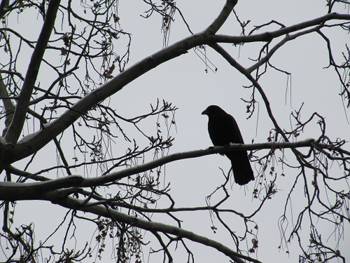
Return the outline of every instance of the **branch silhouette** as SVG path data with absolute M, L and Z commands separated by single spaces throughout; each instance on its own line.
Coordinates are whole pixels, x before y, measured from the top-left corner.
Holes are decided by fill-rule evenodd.
M 175 153 L 144 164 L 125 169 L 102 176 L 97 176 L 93 178 L 84 178 L 78 175 L 68 176 L 64 178 L 55 179 L 42 182 L 32 183 L 22 183 L 0 182 L 0 200 L 5 200 L 9 201 L 46 198 L 47 192 L 70 187 L 94 187 L 104 185 L 111 182 L 117 181 L 130 176 L 147 171 L 171 162 L 221 153 L 226 153 L 231 151 L 240 150 L 284 149 L 288 148 L 293 149 L 305 147 L 314 147 L 317 145 L 318 148 L 329 148 L 329 145 L 317 144 L 314 139 L 303 140 L 305 141 L 282 143 L 267 143 L 245 144 L 233 144 L 226 146 L 220 146 L 210 147 L 206 149 L 197 150 L 185 152 Z

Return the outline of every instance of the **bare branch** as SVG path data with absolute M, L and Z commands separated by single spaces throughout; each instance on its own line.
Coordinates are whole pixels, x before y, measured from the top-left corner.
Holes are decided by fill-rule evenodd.
M 6 14 L 6 12 L 8 8 L 9 4 L 9 0 L 2 0 L 0 4 L 0 18 L 3 18 L 4 14 Z
M 312 33 L 316 33 L 317 31 L 321 26 L 319 25 L 310 29 L 296 33 L 297 34 L 287 35 L 286 36 L 286 37 L 275 45 L 267 54 L 256 63 L 248 68 L 247 69 L 248 72 L 250 73 L 259 68 L 260 66 L 269 61 L 269 60 L 277 50 L 290 41 L 295 39 L 301 36 L 306 35 Z
M 0 200 L 6 200 L 11 201 L 15 200 L 38 199 L 42 198 L 42 194 L 56 189 L 71 187 L 91 187 L 103 185 L 112 182 L 117 181 L 129 176 L 141 173 L 174 161 L 200 157 L 220 153 L 225 153 L 237 150 L 250 150 L 273 149 L 281 149 L 290 148 L 292 149 L 304 147 L 315 147 L 315 140 L 311 139 L 302 141 L 293 143 L 271 143 L 249 144 L 233 144 L 226 146 L 221 146 L 211 147 L 207 149 L 184 152 L 172 154 L 153 161 L 116 172 L 103 176 L 97 176 L 93 178 L 84 178 L 80 176 L 70 176 L 62 178 L 35 183 L 25 183 L 21 184 L 6 182 L 0 183 Z M 328 147 L 325 145 L 319 145 L 316 147 Z M 32 176 L 29 178 L 36 178 Z
M 44 198 L 45 200 L 46 193 L 54 191 L 58 189 L 73 187 L 79 185 L 83 180 L 83 178 L 79 176 L 68 176 L 70 177 L 59 178 L 54 180 L 50 180 L 42 182 L 30 183 L 24 183 L 4 182 L 0 182 L 0 198 L 8 201 L 21 200 L 19 199 L 26 200 L 40 199 Z
M 6 89 L 6 86 L 0 74 L 0 99 L 2 99 L 6 114 L 5 124 L 5 128 L 3 131 L 3 136 L 6 134 L 7 128 L 9 125 L 11 121 L 15 107 L 12 102 Z
M 37 151 L 77 120 L 80 116 L 88 111 L 94 105 L 119 91 L 129 83 L 150 70 L 164 62 L 174 58 L 185 53 L 190 49 L 205 42 L 206 38 L 205 34 L 198 34 L 187 38 L 172 45 L 144 59 L 119 75 L 87 95 L 59 117 L 58 119 L 49 124 L 44 126 L 44 128 L 34 134 L 29 135 L 20 140 L 14 148 L 13 152 L 11 155 L 11 162 L 25 157 Z
M 250 144 L 232 144 L 229 146 L 221 146 L 211 147 L 207 149 L 202 150 L 198 150 L 185 152 L 172 154 L 169 155 L 154 161 L 130 168 L 101 177 L 97 177 L 89 179 L 86 179 L 85 183 L 82 184 L 82 186 L 86 186 L 99 185 L 111 181 L 119 180 L 128 176 L 146 171 L 177 160 L 182 160 L 191 158 L 195 158 L 207 155 L 229 152 L 233 150 L 274 149 L 307 147 L 311 147 L 315 143 L 313 139 L 302 141 L 294 143 L 272 143 Z
M 3 137 L 0 136 L 0 171 L 4 179 L 0 183 L 0 208 L 3 214 L 3 230 L 0 239 L 7 261 L 83 262 L 103 257 L 103 253 L 111 253 L 116 262 L 139 261 L 149 245 L 151 253 L 163 252 L 163 262 L 176 260 L 172 250 L 180 246 L 190 262 L 194 262 L 194 252 L 200 243 L 229 256 L 232 262 L 257 262 L 258 249 L 267 249 L 262 238 L 258 214 L 265 212 L 271 199 L 281 198 L 282 213 L 278 226 L 281 232 L 281 247 L 287 249 L 292 238 L 300 245 L 301 261 L 326 261 L 332 258 L 346 261 L 339 248 L 345 225 L 349 220 L 349 194 L 350 154 L 347 139 L 340 134 L 329 135 L 329 113 L 323 114 L 302 105 L 295 110 L 292 102 L 284 112 L 275 112 L 275 103 L 265 88 L 278 82 L 270 82 L 270 77 L 281 77 L 278 73 L 264 78 L 272 69 L 287 75 L 286 97 L 292 97 L 291 77 L 293 73 L 272 64 L 271 58 L 288 43 L 307 34 L 318 33 L 327 44 L 322 47 L 330 59 L 328 69 L 336 73 L 341 84 L 340 97 L 349 102 L 350 77 L 349 73 L 350 51 L 348 39 L 343 38 L 350 30 L 350 14 L 331 13 L 342 8 L 338 0 L 327 1 L 323 16 L 307 19 L 289 26 L 276 19 L 254 24 L 265 16 L 260 12 L 255 18 L 234 10 L 238 0 L 224 0 L 222 9 L 201 33 L 194 34 L 177 0 L 140 0 L 141 7 L 147 6 L 143 16 L 146 21 L 152 14 L 159 15 L 166 45 L 177 13 L 185 24 L 185 30 L 190 36 L 149 56 L 142 57 L 136 65 L 128 65 L 135 33 L 126 31 L 127 27 L 118 1 L 95 0 L 91 1 L 12 1 L 0 0 L 0 13 L 4 26 L 0 31 L 0 40 L 2 60 L 0 64 L 0 122 L 3 126 Z M 244 99 L 248 118 L 262 114 L 267 120 L 261 133 L 267 135 L 267 143 L 230 145 L 170 154 L 174 141 L 174 131 L 177 127 L 176 113 L 177 107 L 165 100 L 150 105 L 150 110 L 123 112 L 122 105 L 115 106 L 112 96 L 149 71 L 194 49 L 195 53 L 209 69 L 217 70 L 211 53 L 207 53 L 206 45 L 210 46 L 248 81 L 247 90 L 250 95 L 249 99 Z M 253 164 L 255 180 L 243 189 L 234 184 L 231 170 L 219 168 L 220 176 L 204 195 L 206 206 L 198 203 L 183 205 L 175 194 L 179 190 L 172 187 L 173 175 L 168 175 L 167 163 L 231 151 L 249 151 L 249 161 Z M 59 207 L 70 209 L 55 229 L 44 239 L 36 240 L 36 219 L 29 219 L 21 225 L 15 220 L 19 207 L 15 207 L 21 200 L 39 200 L 52 202 Z M 189 216 L 199 218 L 208 213 L 208 226 L 214 233 L 223 231 L 228 238 L 222 244 L 183 229 Z M 258 55 L 248 55 L 252 62 L 245 65 L 231 55 L 230 49 L 238 50 L 245 44 L 251 46 L 251 51 L 258 49 Z M 24 20 L 27 14 L 36 14 L 39 30 L 34 39 L 26 38 Z M 80 239 L 81 220 L 92 225 L 91 240 L 83 245 Z M 234 27 L 225 35 L 219 33 L 232 12 L 235 16 Z M 237 196 L 242 194 L 245 189 L 246 206 L 234 202 Z M 289 180 L 287 192 L 280 188 L 280 183 Z M 52 151 L 50 160 L 43 162 L 46 151 Z M 154 235 L 148 243 L 145 239 L 150 231 Z M 30 66 L 22 72 L 25 61 L 29 61 Z M 336 243 L 325 243 L 334 235 Z M 308 134 L 315 138 L 301 141 Z M 291 45 L 293 52 L 298 52 L 298 47 Z M 318 227 L 324 224 L 331 226 L 324 229 Z M 218 43 L 230 43 L 227 48 Z M 334 229 L 326 239 L 328 229 Z M 156 223 L 157 219 L 168 224 Z
M 36 46 L 32 55 L 31 59 L 24 81 L 21 93 L 17 102 L 16 109 L 14 114 L 10 125 L 5 136 L 5 141 L 12 144 L 16 143 L 22 131 L 22 127 L 23 127 L 30 100 L 39 70 L 42 59 L 54 25 L 57 12 L 60 2 L 59 0 L 50 0 L 45 21 L 43 26 Z
M 273 123 L 275 128 L 278 132 L 280 134 L 283 136 L 286 142 L 288 141 L 279 125 L 276 120 L 273 114 L 273 112 L 271 108 L 270 103 L 265 93 L 260 85 L 250 74 L 245 68 L 241 65 L 227 52 L 220 45 L 216 44 L 212 44 L 211 47 L 224 57 L 228 62 L 248 79 L 252 82 L 254 86 L 258 89 L 261 96 L 264 102 L 267 111 L 270 118 Z
M 350 20 L 350 15 L 344 14 L 331 13 L 326 15 L 310 20 L 286 27 L 274 31 L 270 31 L 258 34 L 251 35 L 245 36 L 236 36 L 222 35 L 218 34 L 216 35 L 212 35 L 210 38 L 211 41 L 217 43 L 230 43 L 237 44 L 253 42 L 268 42 L 275 38 L 289 34 L 309 27 L 322 25 L 326 22 L 332 20 Z
M 219 15 L 213 22 L 205 31 L 206 33 L 211 35 L 216 33 L 221 27 L 225 22 L 232 11 L 234 7 L 237 3 L 237 0 L 227 0 L 225 5 Z
M 250 262 L 259 263 L 260 261 L 247 256 L 242 255 L 232 250 L 228 247 L 219 242 L 194 233 L 189 231 L 182 228 L 177 227 L 161 223 L 155 222 L 150 222 L 134 217 L 124 214 L 112 209 L 110 209 L 102 205 L 90 206 L 86 205 L 81 201 L 75 199 L 69 198 L 62 199 L 60 198 L 55 198 L 54 196 L 49 198 L 50 202 L 56 203 L 64 207 L 72 209 L 76 209 L 81 211 L 88 212 L 101 216 L 109 218 L 116 221 L 126 223 L 136 227 L 144 229 L 153 232 L 161 232 L 174 235 L 179 237 L 188 239 L 195 242 L 214 248 L 229 257 L 235 262 L 240 263 L 244 263 L 244 259 Z

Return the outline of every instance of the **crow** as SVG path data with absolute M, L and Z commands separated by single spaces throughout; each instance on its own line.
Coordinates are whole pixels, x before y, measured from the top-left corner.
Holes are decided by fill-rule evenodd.
M 241 133 L 237 124 L 235 120 L 231 115 L 227 113 L 217 105 L 210 105 L 201 113 L 208 116 L 208 129 L 209 135 L 214 146 L 221 146 L 228 145 L 231 143 L 238 143 L 243 144 L 244 142 Z M 254 176 L 247 154 L 246 150 L 236 150 L 224 154 L 230 159 L 235 180 L 239 185 L 244 185 L 248 183 L 252 180 L 254 180 Z

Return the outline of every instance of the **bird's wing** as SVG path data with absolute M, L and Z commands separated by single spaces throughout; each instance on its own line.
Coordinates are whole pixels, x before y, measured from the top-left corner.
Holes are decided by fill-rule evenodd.
M 227 122 L 230 127 L 227 128 L 230 133 L 230 142 L 235 143 L 244 143 L 243 138 L 241 134 L 240 130 L 237 123 L 234 118 L 230 115 L 228 113 Z
M 209 134 L 212 141 L 214 145 L 226 145 L 230 143 L 243 143 L 243 139 L 241 133 L 237 124 L 234 118 L 230 115 L 226 113 L 218 115 L 216 115 L 215 118 L 211 118 L 209 119 L 208 128 Z

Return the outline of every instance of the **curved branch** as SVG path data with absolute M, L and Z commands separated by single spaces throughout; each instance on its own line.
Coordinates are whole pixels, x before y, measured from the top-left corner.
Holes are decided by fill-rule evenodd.
M 10 163 L 28 156 L 39 150 L 55 137 L 62 132 L 78 119 L 81 115 L 85 113 L 98 102 L 103 100 L 119 91 L 130 82 L 159 65 L 169 60 L 186 53 L 190 49 L 196 46 L 204 44 L 208 41 L 208 35 L 211 33 L 215 33 L 223 24 L 232 10 L 237 1 L 238 0 L 227 0 L 225 5 L 219 16 L 215 20 L 203 33 L 193 35 L 166 48 L 142 60 L 138 63 L 131 67 L 97 89 L 93 91 L 79 101 L 70 109 L 65 112 L 56 120 L 49 124 L 45 125 L 43 129 L 33 134 L 29 135 L 24 138 L 16 145 L 11 153 L 7 155 Z
M 279 29 L 274 31 L 270 31 L 258 34 L 243 36 L 218 35 L 214 35 L 210 36 L 211 43 L 228 43 L 239 44 L 253 42 L 268 42 L 275 38 L 276 38 L 310 27 L 324 24 L 326 22 L 332 20 L 350 20 L 350 15 L 346 14 L 330 13 L 329 14 L 310 20 Z
M 268 115 L 273 123 L 275 128 L 278 132 L 280 134 L 284 137 L 285 141 L 288 142 L 288 140 L 284 134 L 281 128 L 277 122 L 273 114 L 272 107 L 271 109 L 270 103 L 265 93 L 260 85 L 243 66 L 238 63 L 226 50 L 219 45 L 217 44 L 211 44 L 210 46 L 216 51 L 223 57 L 225 58 L 227 62 L 235 68 L 247 78 L 259 91 L 260 95 L 262 98 L 264 102 Z
M 7 159 L 10 163 L 29 156 L 43 147 L 56 136 L 66 129 L 84 113 L 85 113 L 99 101 L 101 101 L 119 91 L 125 86 L 134 80 L 162 63 L 186 53 L 190 49 L 196 46 L 216 42 L 223 42 L 238 43 L 258 41 L 269 41 L 273 38 L 307 27 L 333 19 L 350 19 L 350 15 L 344 15 L 333 13 L 308 21 L 274 31 L 252 36 L 242 36 L 238 37 L 230 36 L 211 35 L 207 33 L 214 31 L 220 27 L 231 10 L 237 1 L 227 0 L 226 5 L 216 20 L 209 26 L 207 30 L 202 33 L 193 35 L 178 42 L 142 60 L 100 87 L 90 93 L 78 102 L 70 109 L 61 115 L 58 119 L 47 125 L 39 131 L 24 137 L 7 155 Z
M 62 114 L 59 118 L 49 124 L 45 125 L 41 130 L 25 137 L 17 144 L 9 155 L 9 161 L 13 162 L 28 156 L 42 148 L 55 137 L 66 129 L 77 120 L 80 116 L 86 112 L 99 102 L 116 93 L 135 79 L 159 65 L 169 60 L 186 53 L 190 49 L 196 46 L 204 43 L 207 37 L 203 34 L 198 34 L 189 37 L 170 46 L 142 60 L 117 76 L 110 81 L 104 84 L 99 88 L 93 91 L 80 100 L 68 110 Z
M 204 31 L 208 34 L 215 34 L 221 27 L 224 24 L 234 7 L 237 3 L 238 0 L 227 0 L 226 3 L 218 17 L 213 21 L 213 23 Z
M 134 226 L 143 229 L 153 232 L 160 232 L 169 234 L 174 235 L 181 238 L 185 238 L 190 240 L 216 249 L 224 254 L 230 258 L 235 262 L 240 263 L 244 263 L 243 259 L 249 261 L 249 262 L 260 263 L 260 261 L 247 256 L 242 255 L 232 250 L 228 247 L 219 242 L 200 235 L 194 233 L 185 229 L 161 223 L 155 222 L 151 222 L 140 219 L 136 217 L 130 216 L 108 208 L 102 205 L 98 205 L 92 206 L 87 205 L 82 201 L 70 198 L 62 198 L 53 196 L 48 199 L 52 202 L 60 205 L 67 208 L 78 210 L 91 213 L 108 218 Z
M 304 31 L 302 31 L 292 35 L 288 35 L 275 45 L 263 58 L 259 59 L 259 61 L 248 68 L 247 69 L 248 72 L 250 73 L 257 69 L 262 65 L 268 61 L 270 61 L 269 60 L 275 52 L 283 46 L 290 41 L 302 36 L 312 33 L 316 32 L 322 27 L 319 25 Z

